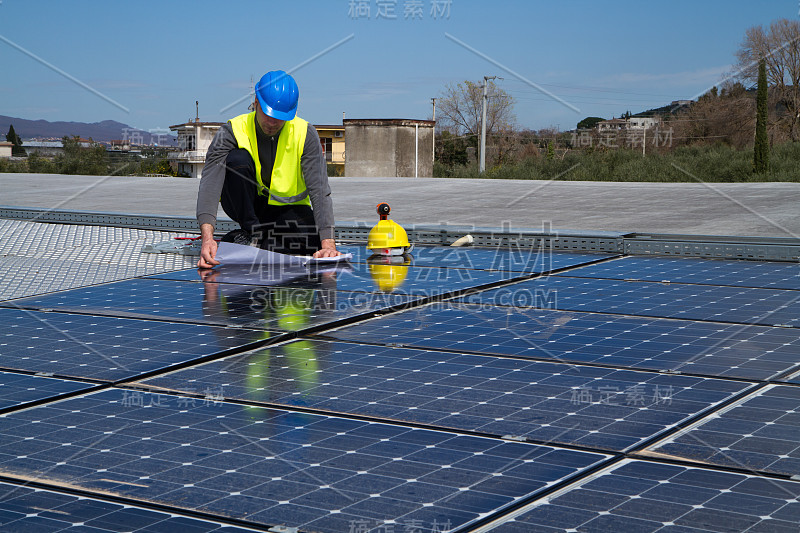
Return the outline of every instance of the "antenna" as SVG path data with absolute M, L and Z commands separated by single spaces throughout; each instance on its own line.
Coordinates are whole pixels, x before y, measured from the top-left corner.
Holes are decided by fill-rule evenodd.
M 196 115 L 195 122 L 199 122 L 199 101 L 196 101 Z

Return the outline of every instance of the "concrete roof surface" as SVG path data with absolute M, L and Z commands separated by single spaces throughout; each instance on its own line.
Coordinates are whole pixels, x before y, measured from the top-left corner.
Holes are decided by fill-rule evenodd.
M 335 177 L 330 179 L 336 221 L 376 221 L 375 205 L 386 200 L 392 207 L 392 218 L 402 224 L 452 224 L 499 227 L 506 223 L 517 228 L 538 228 L 548 224 L 552 229 L 701 235 L 800 238 L 800 183 L 674 183 L 568 182 L 480 179 L 409 178 L 367 178 Z M 194 216 L 198 181 L 185 178 L 154 178 L 111 176 L 76 176 L 0 173 L 1 204 L 11 206 L 179 216 Z

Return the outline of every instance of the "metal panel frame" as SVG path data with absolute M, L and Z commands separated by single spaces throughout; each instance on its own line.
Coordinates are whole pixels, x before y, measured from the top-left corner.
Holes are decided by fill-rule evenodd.
M 787 261 L 795 262 L 800 261 L 800 240 L 785 238 L 764 238 L 721 236 L 702 236 L 651 234 L 635 234 L 626 237 L 625 242 L 624 253 L 631 255 L 664 255 L 705 258 Z
M 410 241 L 417 244 L 448 245 L 466 234 L 472 235 L 476 246 L 517 246 L 521 248 L 543 248 L 562 251 L 601 252 L 631 255 L 659 255 L 706 258 L 783 261 L 800 262 L 800 239 L 765 238 L 730 236 L 708 236 L 579 231 L 514 229 L 507 224 L 498 228 L 440 224 L 436 225 L 411 225 L 406 227 Z M 0 218 L 23 220 L 35 222 L 110 226 L 199 233 L 196 220 L 192 217 L 174 217 L 155 215 L 109 213 L 0 206 Z M 336 237 L 339 241 L 365 242 L 372 225 L 364 222 L 337 222 Z M 238 227 L 236 223 L 225 219 L 217 221 L 216 230 L 222 234 Z

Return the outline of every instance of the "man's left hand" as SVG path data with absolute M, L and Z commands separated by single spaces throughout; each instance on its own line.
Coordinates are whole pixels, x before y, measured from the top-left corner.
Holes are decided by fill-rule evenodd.
M 317 258 L 336 257 L 342 254 L 336 248 L 334 239 L 324 239 L 321 243 L 321 248 L 313 254 L 313 258 Z

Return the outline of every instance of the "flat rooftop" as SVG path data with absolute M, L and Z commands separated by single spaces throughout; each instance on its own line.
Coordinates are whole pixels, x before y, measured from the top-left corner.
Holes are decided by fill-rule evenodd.
M 198 273 L 191 255 L 142 253 L 145 246 L 187 235 L 195 182 L 151 179 L 147 193 L 121 193 L 111 179 L 68 183 L 42 176 L 25 186 L 13 181 L 2 203 L 31 210 L 0 209 L 0 305 L 5 326 L 0 342 L 0 523 L 4 530 L 71 531 L 191 531 L 351 532 L 796 531 L 800 514 L 800 271 L 796 216 L 775 220 L 797 187 L 778 192 L 761 185 L 718 193 L 720 212 L 700 208 L 706 188 L 680 191 L 674 205 L 694 209 L 705 236 L 692 238 L 686 221 L 655 203 L 624 223 L 580 224 L 594 198 L 611 208 L 612 188 L 589 184 L 511 183 L 515 197 L 490 192 L 503 182 L 400 179 L 397 186 L 333 182 L 339 222 L 341 248 L 354 254 L 351 264 L 325 271 L 226 266 Z M 379 200 L 390 201 L 396 220 L 414 225 L 412 257 L 392 263 L 368 259 L 362 240 Z M 618 188 L 621 214 L 634 211 L 635 188 Z M 554 185 L 572 193 L 571 202 L 552 191 L 563 210 L 543 200 L 544 191 Z M 468 230 L 483 246 L 442 247 Z M 742 232 L 726 231 L 720 220 L 740 220 Z M 722 199 L 742 216 L 723 214 Z M 505 201 L 508 216 L 490 218 Z
M 709 184 L 699 183 L 631 183 L 419 178 L 330 178 L 336 221 L 358 221 L 372 223 L 376 220 L 375 206 L 384 200 L 392 206 L 392 217 L 403 225 L 440 223 L 492 227 L 540 228 L 544 225 L 563 230 L 596 231 L 793 238 L 800 236 L 800 219 L 797 207 L 800 203 L 800 183 Z M 143 177 L 0 174 L 0 188 L 3 192 L 2 205 L 53 209 L 194 217 L 198 181 L 184 178 L 147 178 Z

